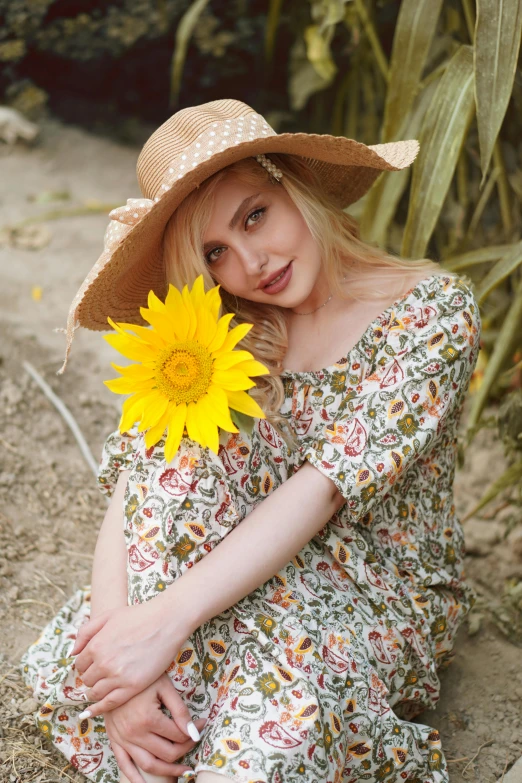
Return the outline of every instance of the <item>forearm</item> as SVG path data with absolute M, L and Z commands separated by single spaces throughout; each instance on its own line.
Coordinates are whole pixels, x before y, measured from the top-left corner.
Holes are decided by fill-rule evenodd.
M 306 461 L 295 475 L 286 481 L 261 503 L 207 555 L 178 579 L 163 593 L 154 600 L 165 602 L 165 616 L 174 618 L 173 634 L 177 639 L 182 632 L 186 638 L 205 621 L 221 613 L 268 580 L 292 559 L 302 548 L 327 522 L 344 501 L 330 480 Z
M 130 471 L 126 470 L 120 472 L 116 486 L 99 532 L 94 555 L 91 584 L 91 619 L 107 610 L 127 606 L 127 573 L 126 569 L 127 553 L 123 529 L 123 501 L 125 489 Z

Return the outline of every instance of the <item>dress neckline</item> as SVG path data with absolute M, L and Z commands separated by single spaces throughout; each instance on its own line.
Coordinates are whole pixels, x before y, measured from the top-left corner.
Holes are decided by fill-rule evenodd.
M 318 370 L 298 371 L 283 369 L 279 376 L 301 377 L 299 376 L 316 376 L 331 372 L 336 369 L 340 364 L 347 363 L 352 354 L 365 339 L 368 334 L 382 318 L 406 301 L 420 288 L 427 285 L 429 281 L 435 278 L 446 276 L 451 273 L 445 270 L 441 272 L 437 272 L 419 281 L 408 291 L 397 299 L 371 321 L 357 341 L 341 359 L 329 366 Z

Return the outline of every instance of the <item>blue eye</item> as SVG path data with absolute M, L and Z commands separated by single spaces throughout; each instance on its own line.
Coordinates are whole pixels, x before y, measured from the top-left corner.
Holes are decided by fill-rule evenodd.
M 245 221 L 245 227 L 246 229 L 249 220 L 255 215 L 259 213 L 261 215 L 267 211 L 267 207 L 260 207 L 250 212 Z M 216 260 L 223 254 L 221 252 L 215 259 L 211 259 L 212 254 L 219 250 L 223 250 L 223 247 L 216 247 L 210 251 L 206 254 L 205 259 L 207 263 L 211 263 L 211 261 Z M 254 223 L 258 223 L 262 221 L 260 217 L 259 219 L 254 221 Z

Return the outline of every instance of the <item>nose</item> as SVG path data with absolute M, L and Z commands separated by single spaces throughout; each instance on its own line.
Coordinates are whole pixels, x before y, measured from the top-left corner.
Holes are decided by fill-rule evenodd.
M 243 247 L 238 251 L 241 262 L 246 275 L 255 278 L 259 278 L 262 274 L 263 270 L 266 266 L 268 262 L 268 254 L 262 248 L 248 247 Z

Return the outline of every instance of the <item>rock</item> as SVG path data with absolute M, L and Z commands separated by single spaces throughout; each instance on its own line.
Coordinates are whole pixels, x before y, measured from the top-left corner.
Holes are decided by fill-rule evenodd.
M 493 547 L 501 540 L 503 532 L 503 528 L 499 523 L 492 520 L 482 520 L 476 519 L 471 521 L 466 525 L 464 530 L 465 536 L 465 545 L 467 554 L 479 557 L 484 557 L 490 554 Z
M 26 715 L 32 714 L 38 709 L 39 705 L 37 701 L 33 698 L 29 697 L 20 704 L 18 708 L 20 713 Z
M 48 554 L 55 554 L 57 550 L 57 546 L 55 541 L 49 539 L 41 542 L 38 547 L 41 552 Z

